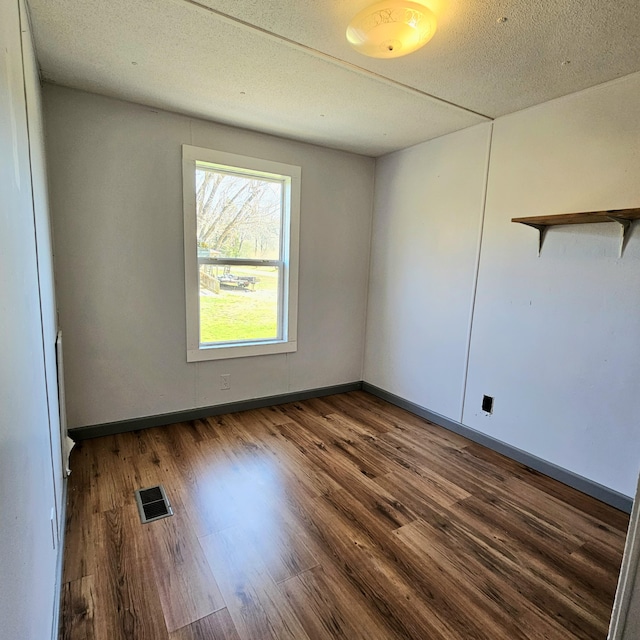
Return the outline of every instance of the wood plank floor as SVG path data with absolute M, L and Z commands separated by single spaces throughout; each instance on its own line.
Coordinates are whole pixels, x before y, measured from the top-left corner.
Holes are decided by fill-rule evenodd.
M 86 441 L 74 450 L 69 484 L 62 614 L 64 640 L 378 640 L 397 639 L 444 640 L 605 639 L 629 516 L 363 392 L 351 393 Z M 134 503 L 134 489 L 163 483 L 176 515 L 142 526 Z

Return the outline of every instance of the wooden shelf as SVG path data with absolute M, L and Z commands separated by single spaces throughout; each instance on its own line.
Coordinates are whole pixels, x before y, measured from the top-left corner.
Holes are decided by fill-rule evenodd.
M 523 224 L 537 229 L 539 233 L 539 256 L 541 251 L 548 228 L 554 226 L 577 224 L 587 224 L 613 222 L 620 224 L 622 228 L 622 236 L 620 250 L 621 257 L 628 239 L 631 226 L 634 221 L 640 219 L 640 208 L 629 208 L 625 209 L 561 214 L 540 216 L 513 218 L 512 222 Z

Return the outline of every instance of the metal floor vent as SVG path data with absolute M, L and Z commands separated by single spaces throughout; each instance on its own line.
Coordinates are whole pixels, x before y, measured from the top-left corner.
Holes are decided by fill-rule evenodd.
M 135 495 L 140 517 L 143 524 L 174 515 L 162 484 L 157 486 L 136 490 Z

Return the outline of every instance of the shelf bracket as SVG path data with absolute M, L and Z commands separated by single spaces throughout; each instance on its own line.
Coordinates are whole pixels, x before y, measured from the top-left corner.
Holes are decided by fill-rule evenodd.
M 621 225 L 622 229 L 622 234 L 620 248 L 619 257 L 622 257 L 625 248 L 627 244 L 628 240 L 630 236 L 630 232 L 632 225 L 632 221 L 628 219 L 615 216 L 605 216 L 610 220 L 616 222 Z
M 548 225 L 540 224 L 536 224 L 525 222 L 521 223 L 536 229 L 539 233 L 539 239 L 538 256 L 540 258 L 541 252 L 548 229 Z

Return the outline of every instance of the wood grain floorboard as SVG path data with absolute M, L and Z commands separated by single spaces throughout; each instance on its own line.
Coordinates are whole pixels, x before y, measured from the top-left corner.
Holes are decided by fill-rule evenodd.
M 376 406 L 372 403 L 367 407 L 363 406 L 358 400 L 357 391 L 352 394 L 342 394 L 323 398 L 322 401 L 331 407 L 331 413 L 336 413 L 352 419 L 367 429 L 382 434 L 391 430 L 396 425 L 393 421 L 382 415 L 376 410 Z
M 309 535 L 312 550 L 321 549 L 335 565 L 343 580 L 362 596 L 375 617 L 387 632 L 398 638 L 428 638 L 432 640 L 451 638 L 448 628 L 430 608 L 430 598 L 423 600 L 412 585 L 408 584 L 395 565 L 387 561 L 361 526 L 355 527 L 349 525 L 348 518 L 341 518 L 333 510 L 332 506 L 323 497 L 314 500 L 298 503 L 296 515 Z
M 399 529 L 396 533 L 401 541 L 425 564 L 435 564 L 447 575 L 457 577 L 454 588 L 458 599 L 470 604 L 473 611 L 479 606 L 493 621 L 489 626 L 501 634 L 505 633 L 514 640 L 560 640 L 569 636 L 565 629 L 541 613 L 534 603 L 520 595 L 518 576 L 500 571 L 500 567 L 493 567 L 491 556 L 487 561 L 485 549 L 470 540 L 465 540 L 463 545 L 458 545 L 456 541 L 438 542 L 432 531 L 421 520 Z
M 158 592 L 155 586 L 155 579 L 143 536 L 139 528 L 139 518 L 135 505 L 129 505 L 123 508 L 106 511 L 96 515 L 96 525 L 99 531 L 99 542 L 95 551 L 99 559 L 97 572 L 94 576 L 94 628 L 96 640 L 168 640 L 168 632 L 164 621 L 162 608 Z
M 241 421 L 245 430 L 250 429 L 254 434 L 258 433 L 263 437 L 262 441 L 265 451 L 270 454 L 275 463 L 287 478 L 286 487 L 297 484 L 304 485 L 305 490 L 316 496 L 322 495 L 341 488 L 342 486 L 316 465 L 310 464 L 305 452 L 301 450 L 278 429 L 291 420 L 287 420 L 276 425 L 263 423 L 255 424 L 251 427 L 247 427 L 245 421 Z
M 237 523 L 240 517 L 235 506 L 228 498 L 229 489 L 238 481 L 238 474 L 234 473 L 224 449 L 220 446 L 213 430 L 201 424 L 196 431 L 187 427 L 190 423 L 183 423 L 163 429 L 154 430 L 159 461 L 148 470 L 155 473 L 155 482 L 151 476 L 147 476 L 147 484 L 151 485 L 163 482 L 160 478 L 167 477 L 172 478 L 172 488 L 177 494 L 184 509 L 198 537 L 202 537 Z M 202 435 L 205 428 L 208 438 Z
M 345 458 L 355 464 L 360 472 L 368 477 L 374 477 L 388 473 L 390 469 L 388 460 L 373 448 L 367 445 L 367 436 L 374 439 L 374 436 L 362 432 L 346 421 L 340 421 L 338 416 L 332 414 L 317 417 L 305 415 L 303 406 L 295 405 L 292 423 L 296 425 L 301 425 L 311 434 L 337 455 Z
M 438 627 L 437 631 L 443 637 L 453 637 L 457 634 L 470 639 L 480 639 L 485 637 L 485 633 L 462 600 L 455 599 L 455 592 L 450 589 L 445 575 L 431 564 L 416 564 L 414 554 L 407 552 L 406 546 L 400 544 L 374 511 L 358 501 L 348 501 L 346 494 L 330 494 L 321 500 L 330 507 L 326 510 L 327 518 L 331 517 L 332 527 L 343 526 L 345 536 L 352 535 L 356 546 L 365 551 L 372 564 L 385 567 L 389 581 L 397 587 L 402 586 L 406 602 L 411 602 L 412 611 L 404 610 L 401 615 L 406 619 L 418 607 L 422 608 L 421 616 L 430 618 Z M 366 579 L 359 563 L 352 568 L 354 572 Z M 498 630 L 494 629 L 494 636 L 499 637 Z M 393 603 L 398 607 L 398 598 Z
M 61 624 L 62 630 L 61 640 L 95 640 L 94 615 L 94 603 L 95 597 L 93 576 L 86 576 L 80 579 L 67 582 L 63 587 L 61 610 L 62 620 Z
M 288 580 L 281 585 L 282 590 L 300 619 L 309 637 L 315 640 L 385 640 L 398 637 L 387 629 L 384 624 L 376 620 L 370 609 L 364 606 L 360 593 L 343 580 L 342 576 L 325 563 Z
M 226 608 L 215 612 L 199 620 L 177 630 L 170 634 L 170 640 L 240 640 L 234 624 Z
M 273 517 L 271 521 L 271 528 L 267 529 L 264 522 L 254 521 L 253 526 L 249 525 L 244 527 L 246 534 L 260 554 L 261 559 L 273 580 L 277 583 L 282 582 L 318 565 L 319 561 L 307 547 L 301 534 L 295 532 L 288 528 L 285 522 L 280 519 L 274 509 Z
M 629 520 L 628 514 L 612 508 L 608 505 L 586 494 L 576 491 L 557 481 L 492 450 L 472 442 L 465 450 L 477 457 L 509 470 L 512 478 L 531 486 L 591 516 L 626 535 Z
M 558 622 L 565 637 L 588 638 L 598 638 L 606 636 L 606 627 L 608 620 L 599 619 L 593 613 L 582 608 L 572 599 L 570 593 L 558 590 L 548 578 L 530 570 L 520 556 L 504 550 L 501 546 L 501 538 L 478 530 L 474 523 L 470 523 L 463 517 L 456 518 L 453 513 L 434 515 L 430 521 L 422 520 L 409 526 L 415 527 L 424 532 L 423 538 L 432 546 L 441 545 L 443 555 L 447 554 L 452 558 L 452 552 L 462 554 L 467 568 L 474 567 L 480 576 L 498 575 L 504 585 L 513 585 L 526 603 L 547 614 L 546 618 L 547 624 Z
M 130 459 L 124 456 L 117 441 L 118 436 L 108 436 L 108 437 L 96 439 L 96 443 L 92 443 L 90 448 L 91 464 L 91 487 L 93 494 L 92 504 L 94 513 L 99 513 L 123 507 L 130 502 L 130 495 L 139 485 L 139 479 L 136 475 L 135 467 L 128 463 Z
M 186 518 L 178 512 L 174 517 L 162 519 L 148 524 L 143 528 L 149 561 L 152 568 L 167 629 L 171 632 L 225 607 L 225 602 L 194 531 L 186 523 Z
M 258 638 L 266 640 L 310 640 L 291 606 L 268 572 L 259 554 L 241 529 L 229 528 L 204 538 L 202 542 L 206 555 L 213 570 L 218 579 L 231 616 L 241 638 Z
M 471 496 L 469 493 L 445 478 L 435 473 L 431 473 L 428 467 L 422 467 L 409 470 L 402 468 L 396 468 L 393 472 L 375 479 L 376 484 L 387 489 L 399 502 L 411 508 L 416 513 L 420 513 L 421 505 L 448 507 Z
M 577 587 L 574 595 L 587 609 L 598 608 L 602 616 L 606 617 L 610 606 L 608 597 L 604 597 L 599 582 L 593 573 L 585 571 L 585 567 L 578 562 L 575 555 L 581 547 L 580 542 L 569 536 L 564 540 L 546 523 L 538 521 L 533 517 L 521 518 L 517 510 L 506 507 L 497 503 L 490 504 L 476 498 L 471 498 L 460 503 L 456 510 L 467 523 L 474 523 L 476 530 L 493 539 L 494 545 L 504 553 L 518 558 L 521 565 L 540 576 L 545 576 L 549 582 L 561 591 L 571 592 L 572 587 Z M 504 535 L 503 531 L 508 531 L 510 535 Z M 512 518 L 508 517 L 511 513 L 516 515 Z
M 89 455 L 89 448 L 80 442 L 74 450 L 74 470 L 69 478 L 67 488 L 67 504 L 65 530 L 65 543 L 63 563 L 63 575 L 66 582 L 76 581 L 93 573 L 96 565 L 94 551 L 97 545 L 97 529 L 93 526 L 93 493 L 90 475 L 91 469 L 91 459 Z
M 471 510 L 463 508 L 480 502 L 475 498 L 469 498 L 459 510 L 453 509 L 464 522 L 466 526 L 473 526 L 480 539 L 487 543 L 493 552 L 499 553 L 501 562 L 510 564 L 518 571 L 521 578 L 531 584 L 531 588 L 545 593 L 545 597 L 556 597 L 561 598 L 566 611 L 564 615 L 568 618 L 576 617 L 572 612 L 578 611 L 577 617 L 596 620 L 608 618 L 611 607 L 608 598 L 603 598 L 600 587 L 593 579 L 580 571 L 578 565 L 571 557 L 571 549 L 563 551 L 555 546 L 552 538 L 545 544 L 531 541 L 536 537 L 523 528 L 514 536 L 503 534 L 504 529 L 490 520 L 492 511 L 480 509 L 480 518 L 470 517 Z
M 361 391 L 343 394 L 193 421 L 82 442 L 74 449 L 68 491 L 61 639 L 70 640 L 605 640 L 629 516 L 516 462 Z M 132 491 L 163 483 L 176 513 L 173 517 L 141 525 Z

